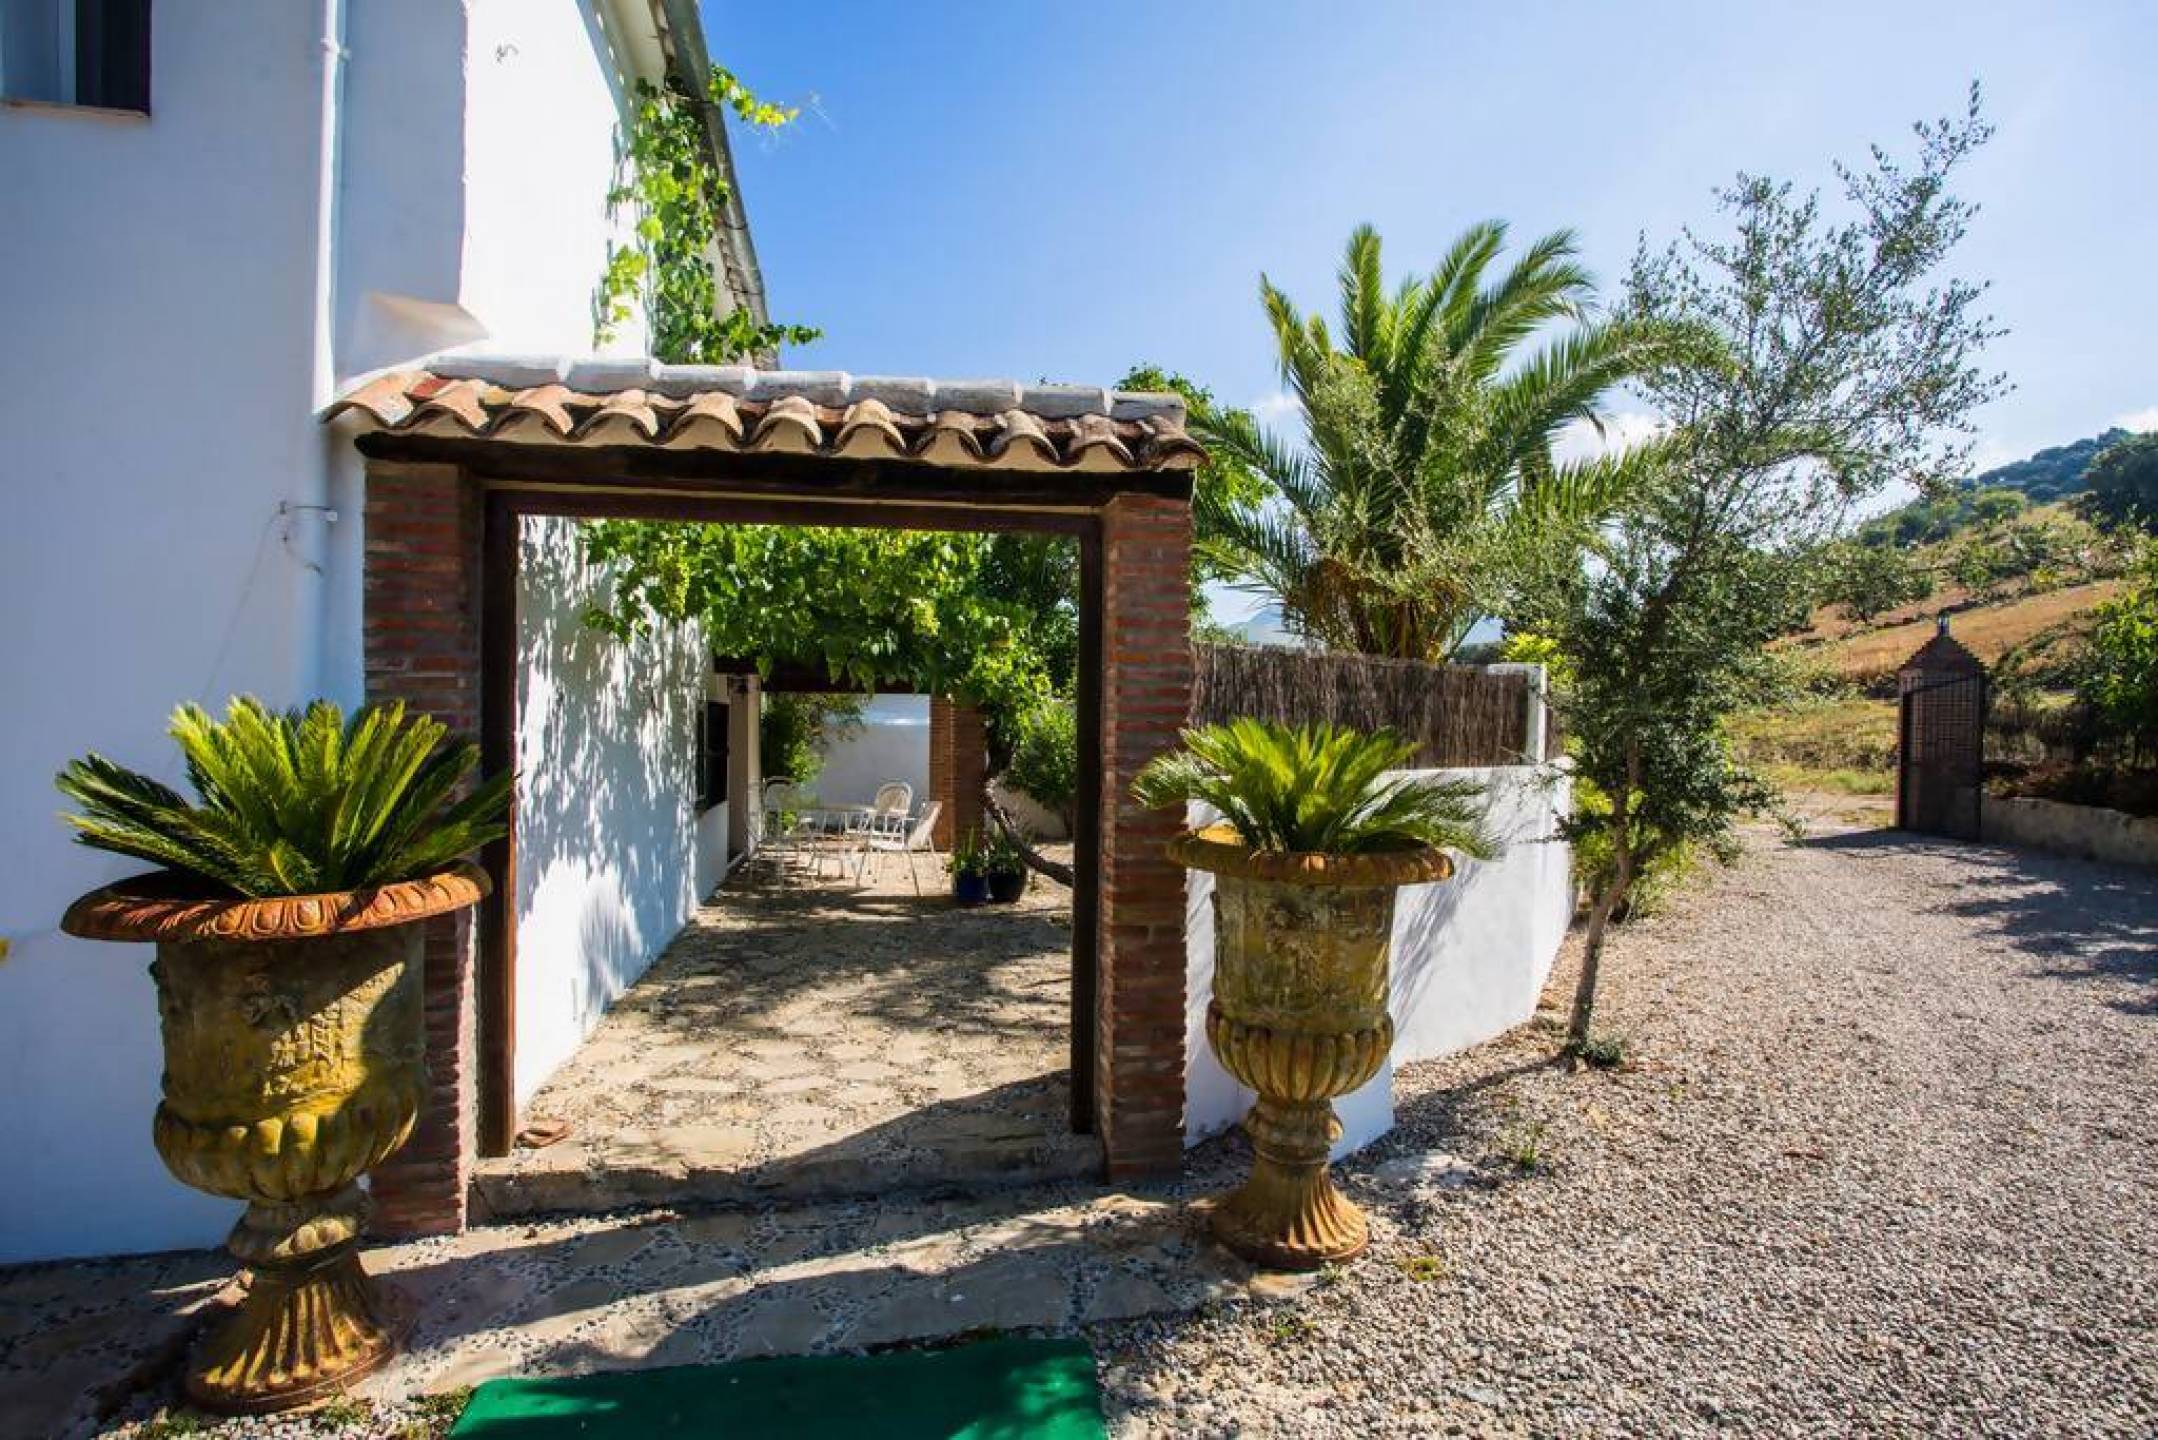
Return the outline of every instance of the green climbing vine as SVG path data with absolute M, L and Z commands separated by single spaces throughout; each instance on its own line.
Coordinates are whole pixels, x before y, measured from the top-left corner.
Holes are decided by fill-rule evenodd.
M 595 344 L 604 344 L 644 306 L 652 355 L 670 363 L 719 363 L 752 358 L 786 344 L 809 343 L 822 334 L 814 327 L 760 322 L 746 307 L 721 313 L 719 279 L 715 265 L 720 222 L 730 195 L 729 181 L 714 165 L 706 143 L 705 111 L 723 105 L 754 130 L 775 130 L 792 122 L 798 111 L 759 99 L 727 70 L 713 66 L 702 98 L 671 80 L 663 87 L 639 80 L 633 114 L 622 135 L 620 174 L 607 199 L 611 214 L 634 214 L 632 239 L 610 248 L 595 299 Z

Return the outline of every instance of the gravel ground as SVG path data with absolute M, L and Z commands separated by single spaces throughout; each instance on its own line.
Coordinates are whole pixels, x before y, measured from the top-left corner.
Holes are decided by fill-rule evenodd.
M 1246 1305 L 1096 1331 L 1119 1434 L 2158 1434 L 2158 1130 L 2158 883 L 2144 871 L 1869 832 L 1788 845 L 1766 835 L 1671 913 L 1628 926 L 1606 957 L 1600 1029 L 1626 1037 L 1628 1062 L 1615 1072 L 1554 1067 L 1557 1011 L 1477 1051 L 1400 1072 L 1397 1132 L 1348 1167 L 1348 1187 L 1374 1214 L 1374 1252 L 1292 1305 Z M 1546 999 L 1553 1008 L 1570 993 L 1576 954 L 1568 953 Z

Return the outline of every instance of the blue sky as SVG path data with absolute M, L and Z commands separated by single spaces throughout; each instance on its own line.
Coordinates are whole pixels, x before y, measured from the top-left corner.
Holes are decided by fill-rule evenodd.
M 789 364 L 851 371 L 1110 382 L 1141 358 L 1184 370 L 1233 403 L 1260 404 L 1279 391 L 1254 290 L 1263 269 L 1304 304 L 1332 307 L 1333 271 L 1351 226 L 1373 221 L 1386 239 L 1389 270 L 1428 268 L 1458 229 L 1484 216 L 1508 219 L 1518 239 L 1570 225 L 1607 288 L 1615 288 L 1637 241 L 1711 219 L 1710 189 L 1743 168 L 1831 187 L 1830 160 L 1906 139 L 1911 120 L 1959 109 L 1969 80 L 1981 79 L 1999 136 L 1967 171 L 1963 192 L 1983 205 L 1957 269 L 1994 284 L 1989 307 L 2011 332 L 1990 354 L 2018 388 L 1981 414 L 1981 464 L 2014 457 L 2130 417 L 2158 429 L 2157 187 L 2150 183 L 2158 107 L 2148 64 L 2158 49 L 2158 4 L 1663 4 L 1211 3 L 771 5 L 705 0 L 713 53 L 768 97 L 801 105 L 803 118 L 783 135 L 738 139 L 740 170 L 775 317 L 824 326 L 827 339 L 789 352 Z

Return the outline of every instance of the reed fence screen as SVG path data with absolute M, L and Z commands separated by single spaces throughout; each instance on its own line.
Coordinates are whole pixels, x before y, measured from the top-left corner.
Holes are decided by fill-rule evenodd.
M 1288 724 L 1327 721 L 1365 730 L 1388 728 L 1417 743 L 1420 768 L 1512 765 L 1524 761 L 1530 712 L 1531 676 L 1520 672 L 1317 653 L 1280 648 L 1195 645 L 1192 717 L 1194 724 L 1219 724 L 1241 715 Z

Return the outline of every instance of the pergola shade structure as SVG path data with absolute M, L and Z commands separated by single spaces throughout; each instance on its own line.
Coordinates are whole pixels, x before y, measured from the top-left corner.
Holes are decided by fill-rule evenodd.
M 1052 533 L 1072 536 L 1081 556 L 1080 731 L 1072 1008 L 1074 1124 L 1099 1134 L 1110 1175 L 1173 1170 L 1181 1153 L 1185 1019 L 1184 882 L 1162 850 L 1178 818 L 1138 807 L 1128 792 L 1138 768 L 1174 743 L 1189 709 L 1188 584 L 1191 472 L 1203 457 L 1176 397 L 1097 389 L 594 361 L 456 356 L 368 380 L 330 406 L 366 458 L 364 636 L 369 699 L 400 699 L 480 738 L 490 769 L 515 755 L 518 522 L 529 515 Z M 407 1233 L 461 1228 L 471 1160 L 505 1147 L 514 1131 L 516 832 L 486 855 L 496 891 L 478 918 L 443 920 L 429 937 L 427 987 L 433 1094 L 411 1145 L 375 1173 L 384 1227 Z

